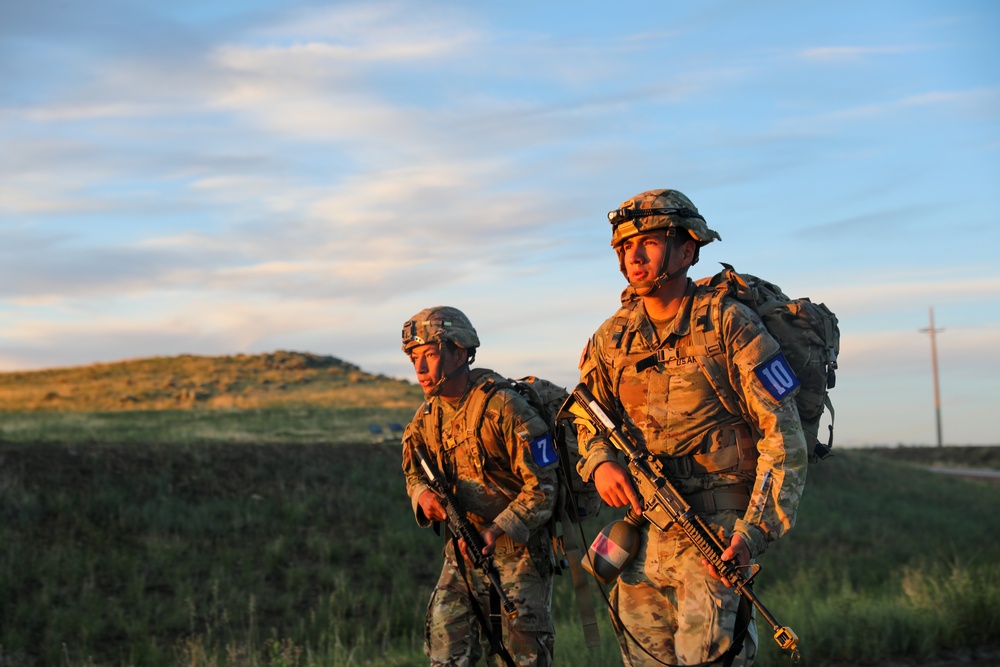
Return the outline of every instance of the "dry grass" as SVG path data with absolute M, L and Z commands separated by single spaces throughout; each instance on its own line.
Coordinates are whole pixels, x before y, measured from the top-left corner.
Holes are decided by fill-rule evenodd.
M 85 412 L 184 409 L 190 408 L 249 409 L 304 406 L 366 407 L 401 408 L 418 405 L 422 397 L 419 387 L 411 383 L 364 372 L 357 367 L 334 357 L 294 352 L 278 351 L 270 354 L 211 357 L 191 356 L 159 357 L 77 367 L 26 372 L 0 373 L 0 411 Z

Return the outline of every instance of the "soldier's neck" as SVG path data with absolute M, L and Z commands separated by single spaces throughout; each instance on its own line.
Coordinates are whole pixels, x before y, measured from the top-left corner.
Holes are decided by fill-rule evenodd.
M 687 284 L 687 277 L 685 273 L 667 282 L 651 294 L 641 297 L 647 316 L 656 321 L 671 321 L 676 315 L 686 294 Z
M 441 399 L 454 407 L 458 405 L 467 392 L 470 376 L 470 370 L 466 364 L 465 367 L 453 377 L 444 382 L 441 390 L 438 395 Z

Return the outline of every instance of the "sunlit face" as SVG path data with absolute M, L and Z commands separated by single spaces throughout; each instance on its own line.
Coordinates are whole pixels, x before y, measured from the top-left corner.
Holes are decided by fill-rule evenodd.
M 633 284 L 640 281 L 647 281 L 655 279 L 660 272 L 662 265 L 669 252 L 668 240 L 663 230 L 653 230 L 626 239 L 622 244 L 622 249 L 624 253 L 624 264 L 629 282 Z
M 693 241 L 686 239 L 678 244 L 661 229 L 657 229 L 628 238 L 622 243 L 623 263 L 630 285 L 643 281 L 652 281 L 661 273 L 672 273 L 691 263 L 696 246 Z M 671 245 L 674 245 L 674 252 L 671 252 Z
M 412 348 L 409 355 L 415 371 L 418 382 L 426 395 L 433 390 L 441 379 L 464 363 L 466 355 L 463 350 L 454 351 L 446 346 L 442 346 L 437 343 L 429 343 Z

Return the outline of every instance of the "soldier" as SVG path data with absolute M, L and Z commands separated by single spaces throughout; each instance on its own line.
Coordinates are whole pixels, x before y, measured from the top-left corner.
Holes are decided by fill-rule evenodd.
M 551 666 L 555 632 L 551 621 L 552 567 L 551 541 L 546 528 L 555 507 L 558 480 L 549 426 L 518 392 L 502 386 L 484 394 L 486 383 L 504 379 L 490 370 L 469 368 L 480 342 L 474 327 L 460 310 L 449 307 L 432 307 L 419 312 L 403 325 L 402 348 L 411 360 L 426 399 L 404 431 L 402 450 L 406 487 L 418 525 L 425 527 L 447 519 L 441 499 L 429 484 L 414 456 L 418 447 L 442 475 L 471 522 L 479 530 L 485 545 L 483 553 L 492 553 L 506 594 L 517 610 L 517 618 L 505 619 L 500 647 L 496 624 L 486 621 L 492 610 L 488 580 L 455 550 L 465 552 L 464 540 L 452 539 L 445 544 L 443 569 L 428 606 L 424 647 L 432 666 L 463 667 L 476 664 L 488 645 L 488 665 Z M 479 396 L 487 396 L 485 410 L 473 408 Z
M 622 294 L 622 308 L 595 332 L 581 356 L 580 376 L 599 401 L 620 416 L 648 451 L 663 462 L 671 481 L 701 518 L 729 545 L 722 557 L 746 566 L 793 525 L 804 481 L 807 459 L 806 445 L 792 393 L 777 397 L 757 373 L 778 364 L 794 378 L 778 346 L 754 311 L 727 297 L 723 300 L 719 350 L 699 350 L 692 336 L 697 326 L 704 326 L 711 288 L 694 284 L 686 275 L 704 245 L 722 237 L 710 228 L 689 199 L 674 189 L 642 192 L 608 214 L 620 269 L 630 284 Z M 644 522 L 635 558 L 623 569 L 610 596 L 612 617 L 625 665 L 752 664 L 757 645 L 751 607 L 723 582 L 676 525 L 662 532 Z M 610 443 L 580 428 L 581 476 L 593 480 L 606 503 L 641 513 L 641 499 Z M 741 399 L 740 416 L 725 408 L 695 355 L 722 354 L 726 378 Z

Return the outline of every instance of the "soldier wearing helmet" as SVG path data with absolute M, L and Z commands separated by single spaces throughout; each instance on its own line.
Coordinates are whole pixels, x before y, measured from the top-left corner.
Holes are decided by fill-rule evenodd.
M 445 508 L 418 465 L 415 454 L 418 448 L 447 481 L 459 504 L 483 537 L 484 553 L 492 553 L 507 597 L 517 605 L 517 618 L 503 620 L 502 645 L 518 665 L 551 666 L 554 641 L 551 608 L 553 565 L 550 537 L 546 527 L 555 508 L 557 475 L 548 424 L 518 392 L 500 383 L 506 379 L 490 370 L 470 368 L 481 341 L 466 315 L 454 307 L 439 306 L 422 310 L 403 324 L 402 348 L 411 361 L 426 399 L 404 431 L 402 449 L 406 487 L 417 522 L 424 527 L 447 520 Z M 487 619 L 492 612 L 488 581 L 463 556 L 464 542 L 454 538 L 446 542 L 443 568 L 427 609 L 425 651 L 433 667 L 461 667 L 475 665 L 486 649 L 495 652 L 500 638 Z M 499 665 L 508 658 L 494 652 L 486 658 L 489 665 Z
M 673 239 L 674 243 L 668 244 L 668 248 L 681 245 L 686 241 L 694 241 L 693 255 L 687 265 L 668 273 L 669 256 L 663 258 L 660 268 L 653 277 L 632 283 L 635 290 L 640 296 L 653 292 L 664 283 L 675 278 L 688 267 L 698 262 L 700 247 L 721 238 L 718 233 L 708 228 L 706 222 L 692 202 L 680 192 L 673 190 L 654 190 L 642 193 L 622 203 L 620 207 L 608 213 L 608 218 L 612 225 L 612 235 L 611 244 L 618 254 L 620 271 L 628 278 L 628 272 L 625 263 L 625 245 L 629 239 L 661 229 L 663 239 Z
M 629 284 L 622 295 L 622 306 L 590 339 L 581 358 L 581 379 L 600 401 L 630 425 L 648 452 L 662 461 L 674 485 L 703 520 L 722 534 L 728 547 L 722 557 L 746 566 L 793 525 L 804 478 L 808 453 L 792 392 L 778 396 L 763 383 L 757 372 L 767 364 L 783 363 L 780 348 L 753 310 L 716 290 L 708 281 L 694 282 L 686 276 L 703 246 L 720 238 L 688 197 L 674 189 L 643 191 L 608 213 L 619 268 Z M 640 529 L 635 557 L 623 567 L 611 595 L 611 612 L 625 665 L 751 665 L 756 652 L 756 630 L 750 613 L 676 526 L 662 532 L 645 522 Z M 642 500 L 613 446 L 582 425 L 580 429 L 581 476 L 593 480 L 605 503 L 641 514 Z M 725 383 L 729 396 L 739 396 L 739 407 L 726 402 L 713 383 Z M 709 354 L 723 371 L 709 377 L 713 365 L 704 363 Z
M 468 374 L 470 364 L 475 360 L 475 353 L 480 344 L 476 331 L 466 316 L 456 308 L 442 306 L 423 310 L 405 323 L 402 332 L 402 350 L 413 361 L 418 380 L 428 398 L 439 395 L 447 381 L 456 387 L 463 385 L 463 375 Z M 438 370 L 445 352 L 450 352 L 448 367 Z M 460 349 L 465 354 L 457 354 Z M 422 363 L 418 363 L 418 355 Z

